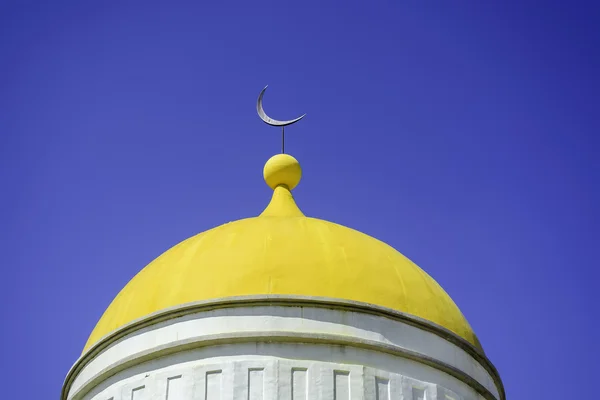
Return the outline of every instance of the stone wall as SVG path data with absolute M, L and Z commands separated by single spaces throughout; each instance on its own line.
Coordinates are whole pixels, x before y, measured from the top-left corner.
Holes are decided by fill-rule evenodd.
M 243 302 L 236 306 L 175 310 L 147 321 L 139 321 L 106 339 L 86 353 L 69 374 L 62 400 L 295 400 L 299 399 L 340 400 L 458 400 L 501 399 L 502 388 L 495 372 L 483 355 L 444 332 L 436 332 L 436 327 L 424 329 L 417 323 L 373 310 L 303 305 L 249 305 Z

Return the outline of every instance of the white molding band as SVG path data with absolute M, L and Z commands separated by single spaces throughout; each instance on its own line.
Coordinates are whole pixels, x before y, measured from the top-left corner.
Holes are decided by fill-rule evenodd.
M 406 358 L 355 347 L 326 344 L 321 345 L 308 343 L 265 343 L 249 342 L 194 348 L 150 359 L 146 362 L 128 367 L 101 381 L 88 392 L 72 399 L 77 400 L 229 400 L 319 400 L 482 400 L 486 398 L 461 381 L 437 369 Z
M 63 387 L 62 400 L 78 398 L 112 375 L 138 364 L 179 352 L 211 346 L 219 346 L 240 343 L 299 343 L 330 346 L 345 346 L 387 354 L 415 361 L 437 369 L 465 383 L 486 399 L 505 399 L 503 387 L 497 372 L 481 351 L 447 330 L 417 318 L 383 308 L 360 303 L 340 300 L 274 296 L 252 296 L 243 298 L 225 299 L 191 304 L 163 311 L 134 322 L 108 335 L 83 354 L 70 371 Z

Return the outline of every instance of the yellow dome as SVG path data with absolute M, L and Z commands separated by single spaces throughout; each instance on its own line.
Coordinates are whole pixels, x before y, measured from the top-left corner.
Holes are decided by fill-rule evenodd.
M 288 188 L 298 183 L 301 172 L 296 160 L 286 154 L 271 158 L 265 167 L 265 180 L 275 188 L 271 202 L 260 216 L 232 222 L 193 236 L 168 250 L 139 272 L 121 291 L 106 310 L 89 338 L 84 351 L 105 335 L 134 320 L 167 308 L 197 301 L 236 296 L 267 294 L 312 296 L 352 300 L 390 308 L 436 323 L 479 347 L 478 341 L 467 321 L 450 297 L 430 276 L 404 256 L 383 242 L 355 230 L 333 223 L 304 216 L 296 205 Z M 279 182 L 273 184 L 272 175 L 280 176 Z

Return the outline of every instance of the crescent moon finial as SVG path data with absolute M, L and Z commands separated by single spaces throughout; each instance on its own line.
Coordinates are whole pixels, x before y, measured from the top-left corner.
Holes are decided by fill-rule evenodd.
M 267 84 L 262 90 L 259 95 L 257 102 L 257 112 L 260 118 L 267 124 L 273 126 L 280 126 L 282 129 L 282 153 L 285 153 L 285 126 L 293 124 L 301 120 L 306 114 L 301 115 L 301 116 L 291 120 L 281 121 L 270 118 L 264 111 L 262 104 L 262 100 L 265 92 L 268 86 Z
M 291 120 L 282 121 L 276 120 L 268 116 L 264 111 L 262 104 L 262 100 L 265 92 L 268 86 L 267 84 L 262 90 L 259 95 L 257 102 L 257 112 L 259 116 L 263 121 L 269 125 L 274 126 L 280 126 L 284 127 L 295 123 L 301 120 L 306 114 Z

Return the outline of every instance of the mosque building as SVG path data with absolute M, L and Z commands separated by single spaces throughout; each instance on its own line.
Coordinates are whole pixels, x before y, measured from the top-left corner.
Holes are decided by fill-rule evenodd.
M 429 275 L 392 247 L 370 236 L 338 224 L 305 216 L 296 203 L 291 192 L 301 180 L 301 166 L 293 156 L 284 153 L 273 156 L 264 166 L 264 180 L 274 191 L 270 202 L 259 216 L 231 222 L 198 234 L 172 247 L 139 272 L 119 293 L 101 317 L 64 382 L 61 400 L 437 400 L 506 400 L 501 379 L 461 311 L 443 289 Z

